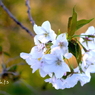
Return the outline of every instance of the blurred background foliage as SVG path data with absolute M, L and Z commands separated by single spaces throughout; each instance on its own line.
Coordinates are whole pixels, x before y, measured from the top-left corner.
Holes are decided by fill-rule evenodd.
M 29 53 L 31 49 L 34 44 L 33 39 L 30 35 L 23 30 L 8 16 L 4 10 L 0 7 L 0 77 L 0 82 L 5 80 L 9 81 L 9 84 L 0 84 L 0 95 L 90 95 L 90 94 L 94 95 L 95 93 L 95 74 L 92 74 L 92 77 L 91 82 L 81 87 L 79 83 L 73 88 L 62 90 L 56 90 L 49 84 L 45 83 L 43 78 L 41 78 L 38 71 L 33 74 L 31 73 L 32 71 L 29 66 L 25 63 L 26 62 L 19 57 L 19 56 L 21 52 L 25 52 Z M 30 4 L 31 8 L 32 16 L 35 21 L 37 25 L 41 25 L 44 21 L 49 20 L 52 26 L 52 28 L 57 34 L 58 29 L 62 30 L 60 31 L 62 32 L 66 32 L 67 30 L 68 19 L 72 14 L 72 10 L 75 5 L 76 9 L 76 10 L 78 14 L 78 19 L 88 19 L 95 18 L 95 0 L 30 0 Z M 25 0 L 2 0 L 5 5 L 18 20 L 29 29 L 32 31 L 33 31 L 32 25 L 30 24 L 27 13 L 27 8 L 25 5 Z M 93 20 L 93 21 L 85 26 L 81 29 L 76 32 L 78 34 L 79 34 L 86 31 L 88 27 L 92 25 L 95 26 L 95 20 Z M 73 59 L 72 62 L 73 63 L 74 63 Z

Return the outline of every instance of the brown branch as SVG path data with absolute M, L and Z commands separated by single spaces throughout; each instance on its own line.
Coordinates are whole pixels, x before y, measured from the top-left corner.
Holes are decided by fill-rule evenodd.
M 35 23 L 35 22 L 32 17 L 31 14 L 30 7 L 29 2 L 30 4 L 29 0 L 26 0 L 26 5 L 28 9 L 27 11 L 29 19 L 31 24 L 34 25 Z
M 7 8 L 3 3 L 1 0 L 0 1 L 0 6 L 3 8 L 13 21 L 17 24 L 28 33 L 33 37 L 36 35 L 32 34 L 34 33 L 30 31 L 17 20 Z

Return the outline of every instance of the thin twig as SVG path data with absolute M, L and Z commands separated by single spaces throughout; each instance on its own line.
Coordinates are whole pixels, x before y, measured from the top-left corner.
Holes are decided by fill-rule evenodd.
M 7 64 L 12 61 L 16 60 L 21 57 L 19 56 L 17 56 L 13 58 L 9 58 L 5 63 Z
M 6 12 L 14 22 L 15 22 L 23 29 L 33 37 L 34 37 L 34 36 L 33 32 L 30 31 L 17 20 L 7 8 L 3 3 L 1 0 L 0 1 L 0 5 Z
M 35 23 L 35 22 L 32 17 L 31 14 L 30 7 L 29 2 L 30 4 L 29 0 L 26 0 L 26 5 L 28 9 L 27 11 L 29 19 L 31 24 L 34 25 Z

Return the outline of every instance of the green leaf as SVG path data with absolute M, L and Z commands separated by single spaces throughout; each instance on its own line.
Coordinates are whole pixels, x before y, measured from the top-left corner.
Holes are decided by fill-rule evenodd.
M 81 61 L 82 55 L 80 45 L 75 41 L 77 40 L 72 39 L 74 40 L 69 41 L 69 46 L 68 44 L 69 49 L 69 53 L 70 51 L 75 57 L 78 63 L 78 65 Z
M 88 20 L 84 19 L 77 21 L 77 23 L 76 30 L 80 29 L 82 27 L 87 24 L 91 22 L 94 18 Z
M 88 20 L 84 19 L 77 21 L 77 12 L 76 14 L 74 7 L 73 9 L 73 13 L 71 17 L 69 17 L 68 26 L 68 40 L 70 41 L 74 35 L 76 31 L 85 25 L 91 22 L 94 18 Z
M 10 56 L 10 54 L 6 52 L 3 52 L 5 55 Z
M 73 8 L 73 12 L 72 17 L 69 18 L 68 25 L 68 38 L 71 37 L 75 34 L 77 22 L 77 14 Z

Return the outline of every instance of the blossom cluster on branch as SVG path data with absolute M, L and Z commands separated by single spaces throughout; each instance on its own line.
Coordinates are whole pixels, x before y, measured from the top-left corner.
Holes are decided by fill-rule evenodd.
M 66 33 L 62 33 L 59 31 L 57 35 L 51 28 L 50 22 L 49 21 L 45 21 L 41 26 L 34 24 L 33 29 L 36 35 L 35 34 L 34 40 L 35 46 L 31 49 L 30 53 L 23 53 L 25 52 L 20 53 L 20 57 L 24 59 L 30 66 L 33 70 L 32 73 L 34 73 L 38 69 L 41 76 L 41 77 L 45 77 L 47 76 L 50 78 L 46 79 L 45 78 L 45 82 L 48 82 L 52 84 L 55 89 L 62 89 L 74 87 L 78 82 L 79 81 L 81 85 L 82 86 L 87 83 L 90 82 L 91 77 L 90 73 L 95 73 L 95 56 L 94 58 L 95 50 L 95 30 L 93 26 L 89 27 L 88 30 L 80 35 L 76 35 L 75 32 L 80 28 L 86 24 L 87 24 L 94 19 L 86 20 L 84 19 L 77 21 L 77 14 L 73 8 L 73 12 L 72 17 L 69 18 L 68 25 L 68 30 Z M 76 58 L 77 62 L 77 67 L 75 68 L 70 64 L 70 60 L 68 60 L 74 56 Z M 77 37 L 81 37 L 80 38 L 78 41 Z
M 75 11 L 75 9 L 73 9 L 73 13 L 71 17 L 69 17 L 68 24 L 68 30 L 65 34 L 60 31 L 58 31 L 57 35 L 51 28 L 50 21 L 46 21 L 40 26 L 36 25 L 34 20 L 32 18 L 30 12 L 29 0 L 26 0 L 26 5 L 28 9 L 28 11 L 27 11 L 31 24 L 32 22 L 33 28 L 33 29 L 36 35 L 35 35 L 31 32 L 16 19 L 11 13 L 4 5 L 2 2 L 3 1 L 0 1 L 0 5 L 15 22 L 23 29 L 32 36 L 34 37 L 34 41 L 35 45 L 31 50 L 30 53 L 23 53 L 25 52 L 20 53 L 20 57 L 24 59 L 30 66 L 33 70 L 32 73 L 34 73 L 38 69 L 41 76 L 41 77 L 45 77 L 47 76 L 50 78 L 46 79 L 45 78 L 45 82 L 48 82 L 52 84 L 55 89 L 60 89 L 71 88 L 75 86 L 78 82 L 79 81 L 81 85 L 82 86 L 87 83 L 90 82 L 91 77 L 90 73 L 95 73 L 95 32 L 95 28 L 92 26 L 91 25 L 85 33 L 81 33 L 81 35 L 75 35 L 76 31 L 93 20 L 94 19 L 85 20 L 87 19 L 77 20 L 77 14 Z M 77 63 L 77 67 L 75 69 L 70 62 L 70 58 L 74 57 L 73 56 L 76 58 Z M 79 40 L 76 38 L 79 37 Z

